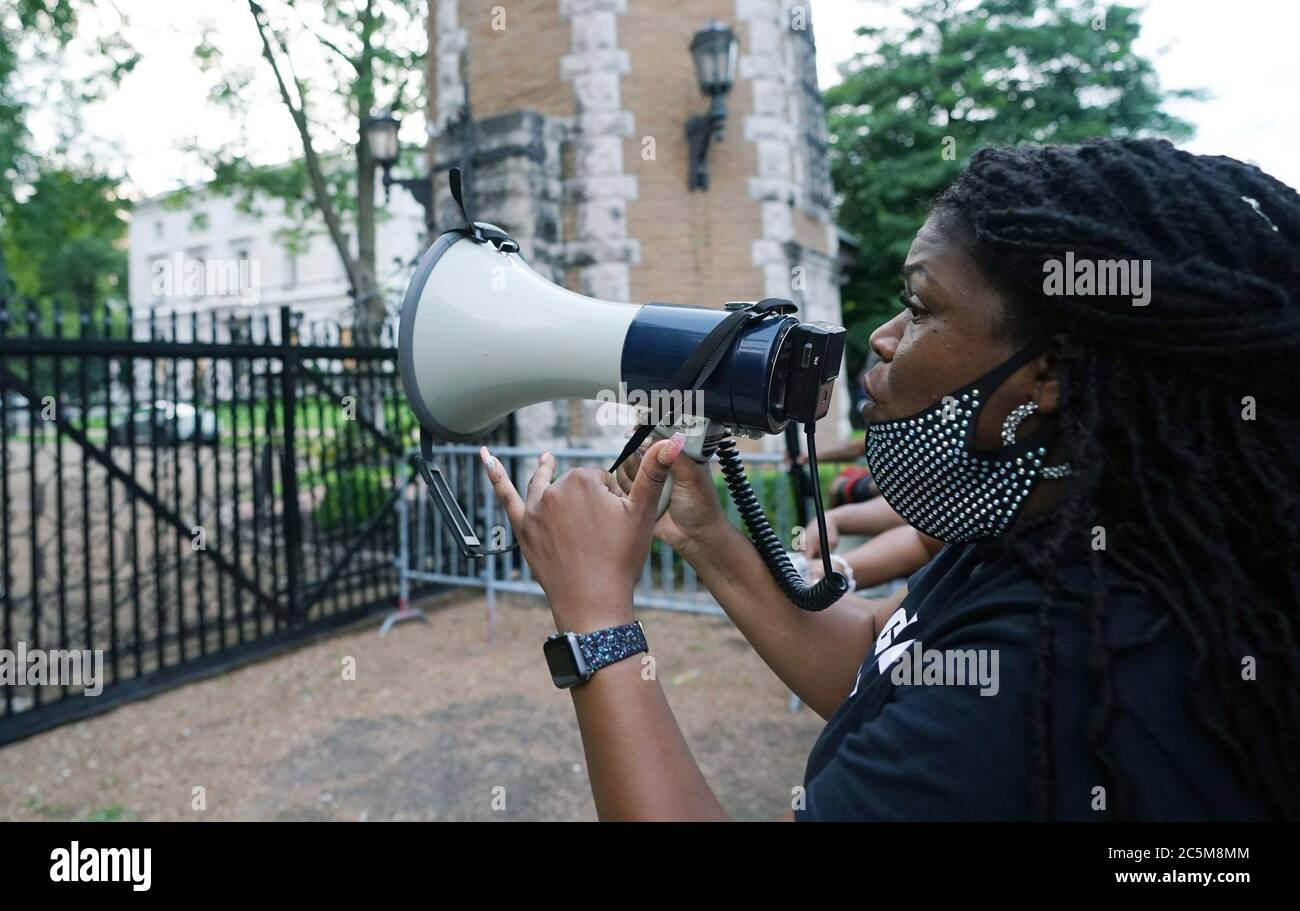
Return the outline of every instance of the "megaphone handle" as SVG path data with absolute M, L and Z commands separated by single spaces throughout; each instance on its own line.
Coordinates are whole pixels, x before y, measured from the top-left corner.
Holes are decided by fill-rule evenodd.
M 707 461 L 703 454 L 708 422 L 703 420 L 696 428 L 682 428 L 677 426 L 663 425 L 656 427 L 655 435 L 666 438 L 679 429 L 685 433 L 686 439 L 681 455 L 688 456 L 699 462 Z M 662 516 L 669 506 L 673 485 L 673 478 L 671 472 L 666 479 L 661 494 L 657 510 L 657 516 Z
M 506 547 L 494 548 L 484 548 L 474 531 L 473 527 L 456 500 L 455 495 L 439 467 L 432 462 L 432 437 L 422 427 L 421 432 L 421 453 L 411 457 L 410 462 L 424 480 L 429 496 L 446 523 L 454 530 L 457 545 L 464 556 L 474 559 L 511 552 L 519 547 L 517 541 Z

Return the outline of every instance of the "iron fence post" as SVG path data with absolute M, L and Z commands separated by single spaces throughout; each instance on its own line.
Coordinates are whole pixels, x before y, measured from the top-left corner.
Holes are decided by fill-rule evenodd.
M 411 560 L 409 527 L 409 491 L 412 478 L 412 471 L 407 460 L 398 458 L 395 471 L 402 493 L 398 503 L 399 539 L 399 553 L 396 560 L 399 577 L 399 610 L 403 610 L 408 606 L 410 582 L 409 573 Z
M 495 574 L 497 557 L 488 555 L 484 561 L 485 591 L 489 643 L 495 642 L 496 596 Z M 495 532 L 492 523 L 492 509 L 494 498 L 494 491 L 484 475 L 484 480 L 480 485 L 482 493 L 482 507 L 485 532 L 493 547 L 497 546 L 494 540 Z M 469 463 L 476 468 L 476 460 L 471 458 Z
M 302 596 L 301 586 L 302 576 L 301 560 L 302 532 L 296 465 L 295 441 L 296 437 L 297 379 L 298 368 L 297 353 L 293 346 L 291 312 L 289 306 L 280 306 L 281 401 L 283 413 L 283 433 L 284 441 L 281 453 L 281 473 L 289 611 L 289 616 L 297 619 Z

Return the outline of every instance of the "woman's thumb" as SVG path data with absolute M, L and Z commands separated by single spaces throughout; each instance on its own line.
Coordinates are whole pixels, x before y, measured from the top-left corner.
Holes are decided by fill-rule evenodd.
M 672 466 L 682 451 L 685 441 L 684 435 L 678 432 L 668 440 L 654 444 L 645 454 L 641 461 L 629 498 L 635 506 L 642 509 L 657 510 L 659 498 Z

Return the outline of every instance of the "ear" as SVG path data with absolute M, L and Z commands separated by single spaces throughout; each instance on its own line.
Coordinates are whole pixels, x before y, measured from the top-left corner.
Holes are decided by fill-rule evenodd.
M 1052 415 L 1058 411 L 1060 403 L 1059 369 L 1060 363 L 1060 337 L 1053 339 L 1051 344 L 1033 363 L 1033 384 L 1034 388 L 1033 397 L 1038 406 L 1038 412 L 1043 415 Z

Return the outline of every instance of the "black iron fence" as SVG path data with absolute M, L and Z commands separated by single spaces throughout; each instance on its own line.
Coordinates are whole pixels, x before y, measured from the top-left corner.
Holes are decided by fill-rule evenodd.
M 102 658 L 101 693 L 90 698 L 74 683 L 46 678 L 0 680 L 0 744 L 191 677 L 217 671 L 355 618 L 396 598 L 398 464 L 413 439 L 414 426 L 401 394 L 390 326 L 374 345 L 352 345 L 335 324 L 300 327 L 290 311 L 249 315 L 246 308 L 163 317 L 106 310 L 107 316 L 17 305 L 0 297 L 0 647 L 14 669 L 19 653 L 85 650 Z

